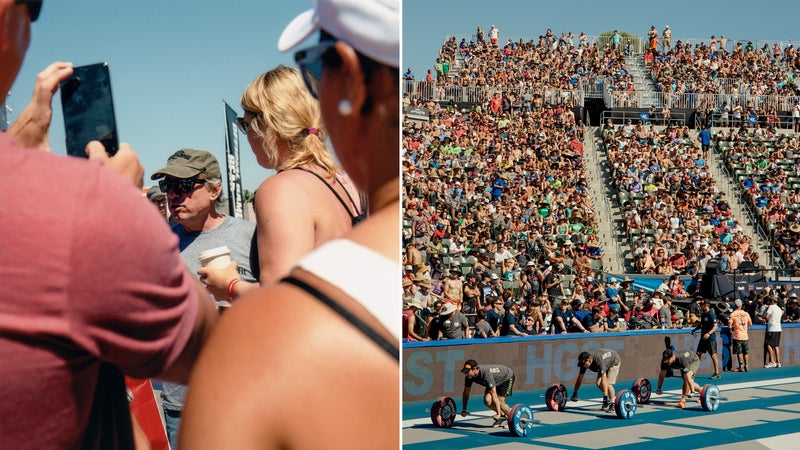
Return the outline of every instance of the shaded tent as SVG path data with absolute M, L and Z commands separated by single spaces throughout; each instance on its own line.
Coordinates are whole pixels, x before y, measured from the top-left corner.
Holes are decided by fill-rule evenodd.
M 724 297 L 735 298 L 739 296 L 736 288 L 729 278 L 724 275 L 710 274 L 705 274 L 700 281 L 699 293 L 706 299 L 720 299 Z

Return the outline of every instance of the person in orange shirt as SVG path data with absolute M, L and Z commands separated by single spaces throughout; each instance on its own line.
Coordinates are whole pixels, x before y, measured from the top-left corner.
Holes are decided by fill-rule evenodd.
M 742 302 L 739 298 L 734 301 L 735 309 L 731 314 L 729 318 L 729 324 L 732 334 L 732 348 L 733 354 L 737 355 L 738 361 L 738 367 L 732 371 L 736 372 L 744 372 L 748 371 L 748 361 L 749 345 L 748 328 L 753 325 L 750 315 L 742 309 Z

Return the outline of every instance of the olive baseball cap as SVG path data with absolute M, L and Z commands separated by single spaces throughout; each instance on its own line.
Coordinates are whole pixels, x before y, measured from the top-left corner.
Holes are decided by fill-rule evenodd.
M 197 177 L 203 179 L 221 178 L 221 171 L 217 160 L 210 152 L 199 150 L 185 148 L 177 151 L 170 156 L 165 167 L 151 175 L 151 179 L 154 180 L 170 176 L 177 178 L 185 179 Z

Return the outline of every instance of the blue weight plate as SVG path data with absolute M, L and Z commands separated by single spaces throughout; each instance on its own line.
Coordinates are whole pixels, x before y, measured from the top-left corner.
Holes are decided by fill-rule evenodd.
M 527 406 L 519 404 L 511 408 L 509 415 L 509 430 L 513 436 L 521 437 L 525 437 L 532 431 L 534 423 L 534 412 Z
M 615 412 L 618 417 L 622 419 L 630 419 L 635 415 L 637 406 L 637 399 L 633 392 L 626 390 L 621 390 L 616 396 L 614 402 Z

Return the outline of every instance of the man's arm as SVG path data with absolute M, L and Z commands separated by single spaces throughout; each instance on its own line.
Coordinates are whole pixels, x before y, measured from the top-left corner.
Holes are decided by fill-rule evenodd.
M 471 389 L 471 387 L 465 385 L 462 395 L 462 408 L 461 415 L 463 416 L 467 416 L 468 412 L 467 407 Z
M 662 393 L 662 388 L 664 380 L 666 373 L 666 369 L 662 369 L 659 374 L 657 385 L 657 387 L 656 394 L 661 395 Z
M 586 369 L 582 368 L 581 369 L 575 383 L 571 399 L 573 401 L 578 401 L 578 393 L 580 388 L 582 384 L 582 382 Z
M 189 339 L 179 357 L 163 372 L 156 377 L 159 379 L 184 384 L 188 383 L 190 373 L 196 361 L 205 342 L 207 342 L 218 320 L 218 312 L 214 303 L 206 290 L 194 276 L 190 276 L 193 283 L 193 288 L 198 294 L 198 307 L 194 326 Z

